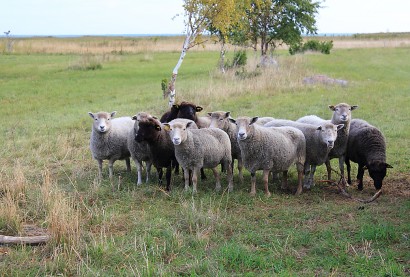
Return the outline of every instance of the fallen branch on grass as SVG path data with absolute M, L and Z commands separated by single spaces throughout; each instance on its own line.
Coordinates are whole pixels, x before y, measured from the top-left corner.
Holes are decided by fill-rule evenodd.
M 37 245 L 46 243 L 50 238 L 48 235 L 38 236 L 22 237 L 10 236 L 0 235 L 0 244 L 20 244 Z

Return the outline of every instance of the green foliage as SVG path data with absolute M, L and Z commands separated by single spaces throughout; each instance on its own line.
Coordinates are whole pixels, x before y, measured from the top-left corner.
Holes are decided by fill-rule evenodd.
M 166 91 L 167 90 L 169 81 L 167 80 L 169 79 L 165 78 L 161 80 L 161 88 L 163 92 L 164 96 Z
M 333 47 L 333 41 L 323 41 L 321 42 L 317 40 L 309 40 L 305 43 L 300 43 L 294 44 L 289 47 L 289 52 L 292 56 L 293 55 L 297 53 L 303 53 L 306 51 L 313 51 L 320 52 L 324 54 L 330 54 L 330 51 Z
M 246 65 L 247 61 L 247 55 L 246 50 L 238 50 L 240 51 L 235 51 L 233 56 L 232 61 L 228 60 L 227 60 L 225 64 L 225 68 L 229 69 L 232 68 L 242 67 Z

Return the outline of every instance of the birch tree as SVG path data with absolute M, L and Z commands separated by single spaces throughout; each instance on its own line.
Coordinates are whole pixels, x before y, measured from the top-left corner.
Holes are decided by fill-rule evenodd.
M 167 89 L 164 90 L 164 98 L 169 96 L 169 105 L 170 107 L 175 103 L 176 97 L 176 81 L 179 69 L 189 49 L 205 42 L 203 34 L 209 30 L 211 24 L 219 29 L 224 30 L 229 20 L 229 13 L 234 7 L 235 0 L 185 0 L 183 5 L 184 11 L 185 37 L 180 56 L 178 61 L 173 70 L 170 82 L 169 83 Z

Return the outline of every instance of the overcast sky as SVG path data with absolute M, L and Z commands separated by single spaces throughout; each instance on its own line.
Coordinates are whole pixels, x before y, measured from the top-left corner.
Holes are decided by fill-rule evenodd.
M 0 35 L 4 35 L 3 32 L 10 30 L 12 35 L 93 35 L 116 34 L 180 34 L 184 32 L 182 0 L 34 0 L 9 0 L 1 2 L 0 17 Z M 410 0 L 326 0 L 322 5 L 317 18 L 318 33 L 363 33 L 386 32 L 410 32 Z M 174 18 L 176 14 L 182 15 Z

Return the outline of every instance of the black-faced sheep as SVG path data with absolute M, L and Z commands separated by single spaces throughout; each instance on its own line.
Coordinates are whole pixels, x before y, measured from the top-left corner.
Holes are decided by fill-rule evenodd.
M 192 170 L 193 193 L 197 192 L 197 174 L 201 168 L 212 168 L 216 181 L 216 191 L 220 190 L 221 186 L 218 172 L 216 168 L 219 164 L 223 164 L 227 168 L 228 184 L 228 190 L 232 192 L 233 186 L 231 164 L 232 160 L 231 153 L 231 144 L 228 135 L 222 130 L 213 128 L 197 129 L 189 129 L 189 126 L 193 123 L 174 122 L 164 123 L 164 128 L 168 130 L 170 139 L 175 146 L 175 155 L 179 163 L 184 170 L 185 182 L 185 188 L 187 191 L 189 184 L 189 171 Z
M 238 166 L 239 176 L 240 182 L 243 182 L 243 175 L 242 171 L 243 165 L 241 154 L 241 152 L 237 138 L 236 133 L 236 125 L 229 121 L 230 116 L 230 112 L 218 111 L 208 113 L 211 119 L 210 128 L 218 128 L 226 132 L 229 137 L 231 142 L 232 162 L 232 167 L 233 169 L 234 159 L 238 160 Z
M 134 120 L 134 125 L 129 133 L 128 138 L 128 148 L 130 152 L 131 157 L 134 161 L 136 165 L 137 171 L 137 179 L 136 181 L 137 185 L 142 184 L 142 162 L 145 162 L 146 166 L 146 181 L 148 184 L 149 180 L 152 162 L 152 155 L 148 145 L 145 141 L 141 142 L 137 142 L 136 139 L 139 127 L 138 123 L 153 117 L 149 114 L 144 112 L 140 112 L 132 117 L 132 120 Z
M 250 117 L 239 117 L 237 120 L 231 119 L 229 120 L 237 125 L 236 132 L 244 165 L 251 173 L 252 182 L 251 187 L 251 195 L 255 195 L 256 191 L 256 176 L 255 174 L 257 170 L 263 170 L 263 177 L 266 195 L 270 195 L 268 187 L 268 179 L 270 171 L 274 173 L 283 172 L 282 188 L 287 188 L 287 172 L 292 164 L 296 164 L 298 175 L 298 187 L 296 193 L 298 196 L 302 191 L 303 172 L 306 154 L 306 142 L 303 133 L 298 129 L 291 127 L 264 127 L 254 123 L 258 121 L 258 117 L 248 118 Z
M 358 171 L 357 175 L 358 183 L 358 189 L 363 191 L 363 177 L 365 169 L 369 169 L 369 176 L 373 179 L 375 188 L 378 190 L 382 188 L 382 182 L 386 174 L 387 168 L 391 168 L 393 167 L 386 163 L 386 146 L 385 139 L 380 130 L 363 120 L 357 119 L 353 119 L 351 122 L 347 149 L 346 160 L 345 159 L 348 175 L 348 183 L 351 184 L 351 177 L 350 173 L 351 171 L 350 160 L 358 164 Z
M 137 133 L 136 140 L 138 143 L 145 141 L 148 143 L 152 156 L 152 161 L 158 172 L 159 183 L 162 183 L 163 168 L 166 167 L 166 182 L 167 180 L 166 188 L 168 192 L 171 188 L 171 169 L 173 165 L 176 161 L 174 150 L 174 146 L 169 137 L 166 131 L 162 128 L 161 124 L 157 119 L 153 118 L 147 118 L 149 119 L 139 122 L 139 128 Z
M 344 186 L 346 184 L 344 172 L 344 166 L 347 144 L 349 133 L 351 118 L 351 112 L 359 107 L 356 105 L 351 105 L 344 103 L 340 103 L 335 106 L 329 104 L 329 109 L 333 111 L 333 114 L 330 122 L 334 124 L 334 125 L 343 124 L 344 128 L 340 129 L 338 132 L 337 138 L 334 146 L 328 155 L 328 161 L 326 161 L 327 172 L 329 181 L 331 178 L 331 171 L 330 160 L 334 158 L 339 158 L 339 167 L 341 176 L 341 180 Z M 301 118 L 297 120 L 299 122 L 317 125 L 327 121 L 319 117 L 312 115 Z
M 102 179 L 102 166 L 103 160 L 108 160 L 109 164 L 109 177 L 112 182 L 113 176 L 113 165 L 116 160 L 126 160 L 127 170 L 130 171 L 130 154 L 127 143 L 128 134 L 133 127 L 133 120 L 129 117 L 114 118 L 116 112 L 101 112 L 95 113 L 89 112 L 90 117 L 93 119 L 93 123 L 90 141 L 90 148 L 93 158 L 98 161 L 99 178 Z
M 335 125 L 329 122 L 325 122 L 317 126 L 288 120 L 284 120 L 274 119 L 263 126 L 268 127 L 275 127 L 290 126 L 298 129 L 302 131 L 306 140 L 306 160 L 304 166 L 305 177 L 304 178 L 304 187 L 309 188 L 314 185 L 314 175 L 317 166 L 321 165 L 327 161 L 329 151 L 333 148 L 335 140 L 337 139 L 337 131 L 345 126 L 343 124 Z

